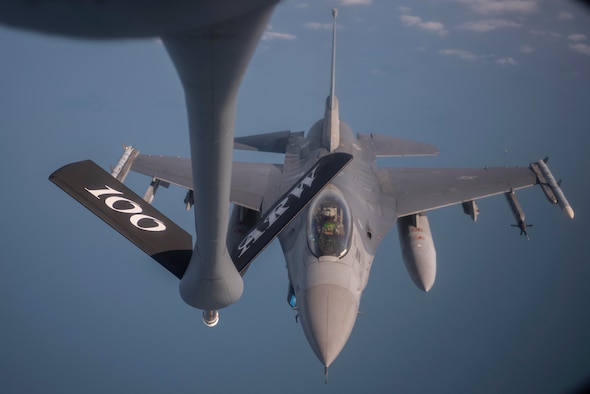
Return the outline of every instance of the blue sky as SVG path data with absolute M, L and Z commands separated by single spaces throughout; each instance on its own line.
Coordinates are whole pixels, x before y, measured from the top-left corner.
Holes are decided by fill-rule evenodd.
M 377 255 L 352 338 L 330 369 L 330 384 L 323 384 L 323 369 L 310 348 L 286 301 L 288 279 L 278 243 L 270 246 L 246 274 L 244 298 L 221 313 L 221 322 L 213 331 L 203 326 L 199 312 L 182 303 L 176 279 L 49 182 L 48 175 L 63 164 L 89 158 L 106 168 L 115 164 L 125 143 L 137 146 L 142 152 L 187 156 L 189 152 L 185 108 L 180 83 L 161 43 L 157 39 L 92 42 L 51 37 L 0 28 L 0 165 L 3 169 L 0 246 L 0 386 L 2 392 L 212 392 L 425 392 L 560 392 L 581 383 L 590 372 L 590 294 L 586 282 L 590 274 L 587 209 L 590 132 L 590 12 L 569 1 L 513 0 L 437 0 L 417 2 L 345 0 L 312 2 L 286 1 L 278 5 L 250 66 L 240 91 L 236 136 L 280 130 L 307 130 L 322 114 L 329 83 L 331 7 L 338 6 L 337 92 L 341 117 L 357 132 L 375 132 L 429 142 L 440 147 L 440 157 L 382 160 L 379 165 L 470 167 L 522 165 L 549 155 L 549 163 L 576 212 L 574 221 L 567 219 L 535 188 L 517 194 L 532 227 L 530 242 L 519 236 L 508 206 L 502 197 L 479 201 L 481 215 L 475 224 L 456 206 L 429 213 L 438 259 L 438 278 L 429 295 L 416 290 L 403 265 L 395 228 L 385 239 Z M 192 215 L 184 212 L 183 191 L 172 188 L 158 193 L 154 205 L 194 234 Z M 236 159 L 282 161 L 280 156 L 237 153 Z M 142 194 L 149 179 L 131 175 L 126 183 Z

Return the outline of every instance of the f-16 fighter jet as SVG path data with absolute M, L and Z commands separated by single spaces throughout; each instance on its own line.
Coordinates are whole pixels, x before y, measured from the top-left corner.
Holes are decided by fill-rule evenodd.
M 146 5 L 117 0 L 108 2 L 37 2 L 17 1 L 2 7 L 0 22 L 31 29 L 86 38 L 112 38 L 160 35 L 182 81 L 188 110 L 191 159 L 145 155 L 129 146 L 111 175 L 89 160 L 66 165 L 50 175 L 51 180 L 156 260 L 180 280 L 180 295 L 186 303 L 203 311 L 203 321 L 213 327 L 219 320 L 218 310 L 237 302 L 243 291 L 242 278 L 253 260 L 278 236 L 286 260 L 289 281 L 288 302 L 296 310 L 307 340 L 326 371 L 346 344 L 355 323 L 363 290 L 367 285 L 375 253 L 385 235 L 397 223 L 403 260 L 415 285 L 428 292 L 436 281 L 436 252 L 426 212 L 459 203 L 475 221 L 478 211 L 475 200 L 505 193 L 520 228 L 525 231 L 524 214 L 514 195 L 517 190 L 539 184 L 551 203 L 559 204 L 566 215 L 573 219 L 573 210 L 543 159 L 524 167 L 467 169 L 419 168 L 384 168 L 376 166 L 376 157 L 436 155 L 439 151 L 431 145 L 378 134 L 355 134 L 340 117 L 335 80 L 337 10 L 333 11 L 332 77 L 323 115 L 307 132 L 282 131 L 233 139 L 237 91 L 251 55 L 265 27 L 276 0 L 203 2 L 153 1 Z M 187 189 L 186 207 L 194 207 L 197 241 L 150 204 L 158 187 L 173 184 Z M 231 162 L 233 148 L 285 154 L 281 164 Z M 152 181 L 143 199 L 122 183 L 129 170 L 149 176 Z

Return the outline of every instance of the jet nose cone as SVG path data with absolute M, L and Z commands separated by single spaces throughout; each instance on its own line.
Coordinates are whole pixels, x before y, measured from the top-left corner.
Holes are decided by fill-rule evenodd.
M 320 284 L 307 289 L 299 297 L 299 316 L 305 334 L 310 345 L 321 362 L 327 367 L 332 363 L 342 350 L 348 339 L 355 323 L 358 310 L 358 300 L 348 289 L 337 285 L 327 284 Z

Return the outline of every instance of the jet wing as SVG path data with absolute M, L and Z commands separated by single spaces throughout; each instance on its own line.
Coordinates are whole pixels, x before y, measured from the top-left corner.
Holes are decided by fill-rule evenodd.
M 535 173 L 529 168 L 520 167 L 502 168 L 496 168 L 469 169 L 441 168 L 379 168 L 378 173 L 379 180 L 385 200 L 391 199 L 391 203 L 396 205 L 396 215 L 400 217 L 499 194 L 535 185 L 538 181 Z
M 258 211 L 261 209 L 263 199 L 268 190 L 275 190 L 279 188 L 282 169 L 281 165 L 265 163 L 233 162 L 230 196 L 231 202 L 244 207 Z M 193 190 L 192 172 L 190 159 L 177 157 L 139 154 L 133 163 L 130 170 L 188 189 Z

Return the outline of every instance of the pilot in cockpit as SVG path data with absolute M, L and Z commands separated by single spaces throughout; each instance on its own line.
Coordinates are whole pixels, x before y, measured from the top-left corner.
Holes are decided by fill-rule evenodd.
M 331 236 L 335 235 L 336 231 L 337 209 L 336 207 L 328 207 L 326 206 L 322 208 L 323 225 L 322 226 L 322 234 L 326 235 Z
M 351 223 L 349 210 L 344 200 L 336 188 L 330 188 L 323 191 L 317 200 L 312 203 L 309 211 L 308 222 L 308 244 L 311 251 L 316 257 L 327 256 L 334 256 L 339 258 L 346 254 L 351 241 Z
M 338 225 L 338 211 L 337 207 L 332 205 L 333 206 L 323 206 L 321 210 L 321 227 L 319 245 L 324 254 L 333 255 L 339 244 L 339 228 L 342 227 Z

